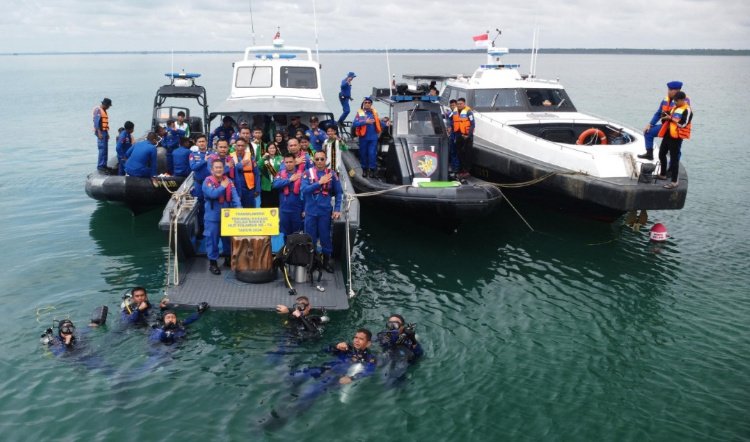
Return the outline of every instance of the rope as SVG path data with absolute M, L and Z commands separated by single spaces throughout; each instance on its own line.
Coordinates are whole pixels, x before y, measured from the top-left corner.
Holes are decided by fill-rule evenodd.
M 179 191 L 179 188 L 174 191 L 169 190 L 169 188 L 167 184 L 163 181 L 167 178 L 172 178 L 174 177 L 169 177 L 157 176 L 156 178 L 158 182 L 166 191 L 172 195 Z
M 405 188 L 414 187 L 408 183 L 407 185 L 401 185 L 377 191 L 366 192 L 362 193 L 357 193 L 356 198 L 375 196 L 387 193 L 392 191 L 399 190 Z M 354 196 L 347 195 L 348 198 Z
M 533 233 L 535 231 L 532 227 L 516 208 L 502 191 L 501 189 L 500 192 L 504 199 L 527 226 Z
M 350 228 L 349 221 L 349 214 L 351 202 L 355 199 L 355 196 L 351 194 L 346 194 L 346 210 L 345 208 L 346 216 L 345 230 L 347 263 L 348 283 L 349 289 L 348 294 L 349 298 L 353 298 L 355 295 L 352 284 L 351 252 Z
M 514 183 L 496 183 L 487 181 L 486 184 L 479 184 L 482 185 L 489 185 L 501 188 L 510 188 L 510 189 L 527 187 L 533 185 L 540 183 L 556 175 L 589 175 L 584 172 L 555 172 L 553 171 L 536 178 L 527 181 Z

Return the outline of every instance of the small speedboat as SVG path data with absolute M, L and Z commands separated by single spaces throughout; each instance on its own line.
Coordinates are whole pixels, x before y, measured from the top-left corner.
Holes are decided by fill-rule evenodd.
M 362 202 L 370 202 L 410 215 L 398 219 L 409 220 L 429 220 L 434 223 L 459 224 L 462 220 L 473 219 L 492 213 L 502 203 L 503 195 L 498 188 L 476 177 L 466 176 L 458 179 L 449 172 L 449 141 L 438 98 L 418 93 L 391 95 L 391 89 L 373 89 L 373 100 L 386 106 L 392 126 L 384 128 L 379 141 L 378 170 L 375 177 L 364 175 L 360 166 L 358 145 L 354 139 L 350 140 L 351 150 L 341 151 L 341 157 L 355 189 L 359 195 L 366 194 Z
M 164 205 L 170 197 L 180 186 L 186 177 L 166 176 L 166 151 L 163 147 L 157 146 L 157 176 L 148 178 L 117 175 L 118 163 L 117 156 L 109 158 L 107 171 L 96 170 L 87 176 L 85 187 L 86 194 L 93 199 L 123 204 L 132 210 L 136 214 L 155 207 Z M 205 88 L 194 82 L 201 74 L 180 72 L 164 74 L 170 78 L 170 83 L 162 86 L 156 92 L 153 106 L 151 132 L 159 125 L 165 125 L 168 119 L 176 119 L 179 111 L 185 112 L 192 135 L 206 133 L 208 121 L 208 108 Z M 188 106 L 173 105 L 173 99 L 182 99 L 195 100 L 202 111 L 202 116 L 191 115 Z

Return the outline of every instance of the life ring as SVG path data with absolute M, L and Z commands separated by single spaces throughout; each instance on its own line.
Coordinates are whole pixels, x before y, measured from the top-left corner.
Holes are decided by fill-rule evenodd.
M 594 140 L 598 139 L 600 144 L 604 145 L 608 144 L 607 138 L 605 134 L 602 130 L 593 127 L 588 129 L 581 133 L 577 140 L 576 144 L 579 145 L 585 144 L 585 142 L 591 135 L 595 136 Z

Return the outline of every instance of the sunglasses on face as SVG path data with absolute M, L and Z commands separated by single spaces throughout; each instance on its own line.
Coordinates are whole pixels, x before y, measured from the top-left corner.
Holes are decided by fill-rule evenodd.
M 324 157 L 318 157 L 314 158 L 314 161 L 324 161 L 327 159 Z

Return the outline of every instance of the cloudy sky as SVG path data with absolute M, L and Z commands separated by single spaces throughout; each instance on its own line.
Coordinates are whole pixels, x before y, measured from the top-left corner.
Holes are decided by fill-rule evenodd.
M 670 49 L 709 48 L 750 49 L 750 0 L 547 0 L 519 0 L 429 1 L 379 0 L 371 2 L 352 0 L 316 0 L 320 49 L 376 48 L 473 48 L 471 37 L 488 29 L 500 28 L 504 32 L 497 45 L 518 48 L 530 47 L 533 26 L 537 24 L 541 30 L 540 46 L 562 48 L 647 48 Z M 0 52 L 164 50 L 241 50 L 251 42 L 250 2 L 258 44 L 269 42 L 278 25 L 287 43 L 312 46 L 314 39 L 313 0 L 257 0 L 166 1 L 140 0 L 100 1 L 84 0 L 0 0 L 3 13 L 0 17 Z

